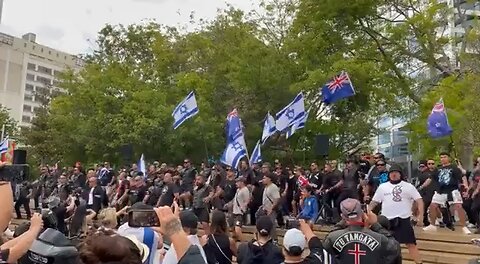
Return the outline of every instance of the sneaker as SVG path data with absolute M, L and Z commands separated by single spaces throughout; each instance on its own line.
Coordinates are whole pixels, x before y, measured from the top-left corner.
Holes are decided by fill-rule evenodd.
M 469 235 L 471 234 L 471 232 L 467 227 L 463 227 L 462 230 L 464 234 Z
M 469 228 L 476 228 L 476 225 L 475 225 L 471 223 L 470 223 L 466 226 Z
M 437 227 L 433 225 L 429 225 L 429 226 L 423 228 L 424 231 L 437 231 Z

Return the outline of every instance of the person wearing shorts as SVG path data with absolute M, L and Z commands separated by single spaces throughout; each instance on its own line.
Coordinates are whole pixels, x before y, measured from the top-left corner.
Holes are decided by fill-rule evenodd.
M 195 181 L 195 187 L 193 190 L 193 211 L 195 215 L 199 218 L 199 222 L 201 223 L 204 230 L 205 230 L 205 234 L 209 235 L 209 205 L 212 199 L 213 195 L 213 188 L 209 185 L 205 183 L 205 177 L 202 175 L 197 175 Z
M 231 202 L 232 204 L 232 213 L 229 218 L 229 225 L 231 229 L 233 229 L 234 236 L 237 241 L 243 241 L 243 236 L 241 228 L 246 221 L 245 220 L 248 207 L 251 197 L 250 191 L 246 185 L 246 177 L 241 176 L 236 179 L 236 183 L 237 189 L 235 196 Z
M 462 175 L 461 170 L 455 165 L 451 164 L 449 153 L 442 152 L 440 155 L 441 166 L 438 168 L 437 173 L 433 174 L 419 189 L 421 190 L 429 185 L 433 182 L 438 183 L 438 189 L 433 195 L 429 210 L 430 225 L 422 229 L 425 231 L 435 231 L 438 229 L 434 224 L 438 216 L 438 209 L 442 206 L 451 205 L 454 211 L 458 213 L 460 225 L 463 227 L 462 230 L 465 234 L 471 234 L 471 231 L 466 226 L 466 213 L 462 206 L 463 200 L 460 185 L 461 183 L 465 188 L 463 189 L 468 190 L 468 182 L 466 176 Z

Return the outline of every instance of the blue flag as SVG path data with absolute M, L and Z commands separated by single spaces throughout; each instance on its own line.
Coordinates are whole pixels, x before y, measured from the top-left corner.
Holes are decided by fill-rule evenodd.
M 444 105 L 443 98 L 441 98 L 434 106 L 430 115 L 427 120 L 427 126 L 428 132 L 432 138 L 437 138 L 447 136 L 452 134 L 453 130 L 449 124 L 447 114 Z
M 336 76 L 329 82 L 323 86 L 322 91 L 322 101 L 327 104 L 331 104 L 336 102 L 342 99 L 355 95 L 355 91 L 353 86 L 347 73 L 342 71 L 340 75 Z
M 285 132 L 285 128 L 286 129 L 304 117 L 305 113 L 305 109 L 303 93 L 301 91 L 291 103 L 286 106 L 286 107 L 276 114 L 276 129 L 281 132 Z
M 172 114 L 173 118 L 174 116 L 174 121 L 173 128 L 176 129 L 185 121 L 190 118 L 196 115 L 199 111 L 196 100 L 194 92 L 193 91 L 189 93 L 189 94 L 184 100 L 177 105 Z
M 266 141 L 266 140 L 276 132 L 276 128 L 275 121 L 274 117 L 268 112 L 266 117 L 265 120 L 264 125 L 261 142 L 263 145 Z
M 308 118 L 309 112 L 310 111 L 306 112 L 303 118 L 298 121 L 298 122 L 293 124 L 288 131 L 287 130 L 286 137 L 287 139 L 291 137 L 298 129 L 300 129 L 304 128 L 307 120 Z
M 250 166 L 253 166 L 253 164 L 256 164 L 261 162 L 262 161 L 261 148 L 261 141 L 259 140 L 256 145 L 251 155 L 250 160 Z

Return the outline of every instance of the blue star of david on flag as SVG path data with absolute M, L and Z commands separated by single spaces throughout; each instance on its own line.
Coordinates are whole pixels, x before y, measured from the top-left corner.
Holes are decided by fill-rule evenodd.
M 262 161 L 261 148 L 261 141 L 258 141 L 251 155 L 250 160 L 250 166 L 252 166 L 261 162 Z
M 233 168 L 237 169 L 242 158 L 246 156 L 247 155 L 247 151 L 246 149 L 241 142 L 237 141 L 233 141 L 228 144 L 221 158 L 221 162 Z
M 279 112 L 276 115 L 276 129 L 281 132 L 285 132 L 288 127 L 295 123 L 302 118 L 305 114 L 305 107 L 303 94 L 301 91 L 294 99 L 293 101 L 286 106 Z
M 193 91 L 189 93 L 189 94 L 184 100 L 177 105 L 172 114 L 174 121 L 173 128 L 176 129 L 188 119 L 196 115 L 199 111 L 196 100 L 194 92 Z

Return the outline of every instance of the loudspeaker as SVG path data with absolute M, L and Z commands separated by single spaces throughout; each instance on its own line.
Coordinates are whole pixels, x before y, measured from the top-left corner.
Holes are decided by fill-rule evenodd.
M 315 138 L 315 148 L 314 146 L 315 154 L 318 156 L 328 156 L 329 154 L 329 136 L 327 135 L 317 135 Z
M 27 152 L 26 150 L 22 150 L 16 149 L 18 150 L 14 150 L 13 160 L 13 164 L 27 164 Z

